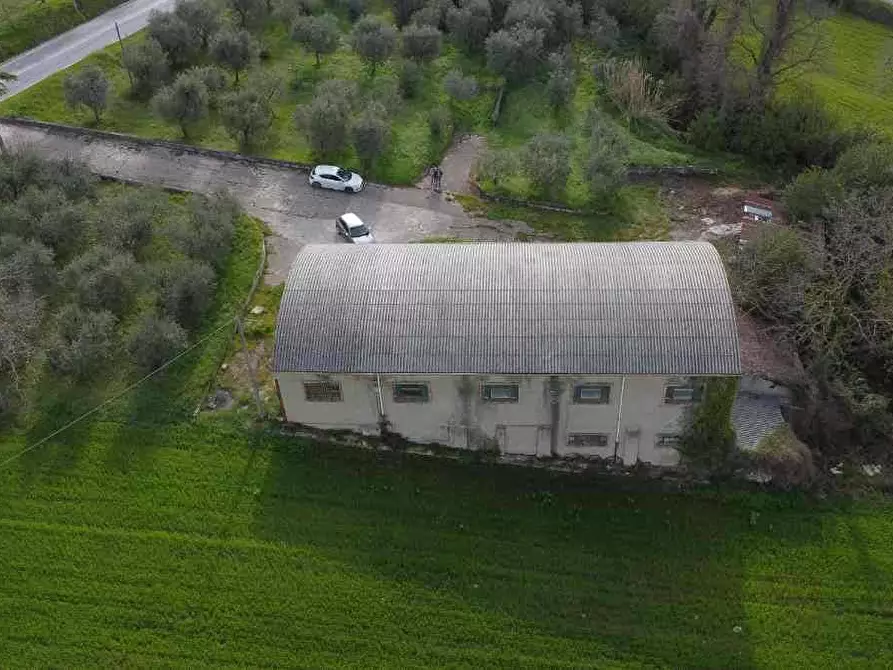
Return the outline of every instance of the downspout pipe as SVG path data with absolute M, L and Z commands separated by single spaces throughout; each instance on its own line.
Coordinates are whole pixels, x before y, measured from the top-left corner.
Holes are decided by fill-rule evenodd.
M 386 439 L 388 432 L 388 422 L 385 413 L 383 401 L 381 381 L 380 375 L 376 373 L 376 390 L 378 403 L 379 417 L 379 428 L 381 437 Z
M 623 405 L 625 392 L 626 376 L 621 377 L 621 386 L 619 400 L 619 405 L 615 432 L 614 449 L 614 455 L 613 459 L 616 464 L 620 443 L 620 437 L 622 421 Z

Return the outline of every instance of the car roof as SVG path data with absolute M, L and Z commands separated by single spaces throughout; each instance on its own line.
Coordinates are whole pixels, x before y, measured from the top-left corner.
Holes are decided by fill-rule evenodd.
M 318 174 L 334 174 L 341 170 L 340 166 L 328 165 L 318 165 L 315 169 Z
M 340 217 L 347 227 L 351 228 L 361 226 L 365 226 L 365 224 L 356 214 L 352 213 L 345 213 Z

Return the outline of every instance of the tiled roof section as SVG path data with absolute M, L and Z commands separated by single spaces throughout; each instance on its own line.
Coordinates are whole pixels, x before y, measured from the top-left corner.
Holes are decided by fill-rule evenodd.
M 417 244 L 364 246 L 308 245 L 297 255 L 284 292 L 278 318 L 274 370 L 358 373 L 588 374 L 639 374 L 702 375 L 739 373 L 739 352 L 735 315 L 724 268 L 712 244 L 694 242 L 649 242 L 641 243 L 531 244 Z
M 731 421 L 736 433 L 736 441 L 739 447 L 744 450 L 754 449 L 765 436 L 786 423 L 781 412 L 781 401 L 777 396 L 758 395 L 739 393 L 733 404 L 731 415 Z

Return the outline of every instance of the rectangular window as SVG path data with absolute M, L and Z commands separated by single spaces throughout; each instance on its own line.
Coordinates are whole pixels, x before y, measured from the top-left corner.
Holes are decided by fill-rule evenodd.
M 393 389 L 393 401 L 399 403 L 427 403 L 429 400 L 429 386 L 425 383 L 395 383 Z
M 567 437 L 567 445 L 574 447 L 606 447 L 608 444 L 608 435 L 603 433 L 569 433 Z
M 683 404 L 700 401 L 701 391 L 700 387 L 694 385 L 686 384 L 684 385 L 668 385 L 665 389 L 665 403 L 672 404 Z
M 680 436 L 676 434 L 658 434 L 656 442 L 656 446 L 659 448 L 675 448 L 679 446 L 680 442 Z
M 610 385 L 602 384 L 582 384 L 574 386 L 574 404 L 608 404 L 610 401 Z
M 339 383 L 335 382 L 305 382 L 304 385 L 305 398 L 307 402 L 341 402 L 342 398 L 341 387 Z
M 518 385 L 512 384 L 486 384 L 482 386 L 482 397 L 485 401 L 492 402 L 500 402 L 513 403 L 518 401 L 519 397 L 519 389 Z

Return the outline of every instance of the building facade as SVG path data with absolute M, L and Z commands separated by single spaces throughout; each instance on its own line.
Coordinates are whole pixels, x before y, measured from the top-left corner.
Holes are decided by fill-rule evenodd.
M 702 377 L 739 374 L 737 328 L 725 273 L 714 247 L 704 243 L 620 243 L 612 244 L 526 244 L 384 245 L 361 249 L 338 246 L 307 246 L 299 253 L 285 288 L 277 326 L 274 372 L 286 420 L 319 428 L 374 433 L 387 429 L 415 442 L 542 456 L 590 455 L 665 465 L 677 463 L 678 433 L 685 410 L 699 399 Z

